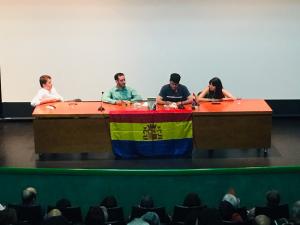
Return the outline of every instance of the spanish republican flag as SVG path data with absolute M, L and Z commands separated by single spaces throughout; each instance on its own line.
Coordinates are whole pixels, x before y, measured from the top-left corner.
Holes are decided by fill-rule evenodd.
M 171 111 L 111 111 L 109 116 L 110 120 L 110 131 L 113 151 L 116 157 L 126 158 L 147 157 L 157 157 L 170 156 L 174 157 L 187 156 L 191 154 L 193 146 L 192 137 L 193 137 L 192 128 L 192 114 L 190 110 L 178 111 L 177 110 Z

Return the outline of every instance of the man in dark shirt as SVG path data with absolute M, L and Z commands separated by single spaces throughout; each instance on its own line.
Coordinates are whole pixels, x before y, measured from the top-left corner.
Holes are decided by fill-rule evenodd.
M 169 104 L 170 102 L 174 102 L 178 105 L 191 104 L 193 100 L 193 98 L 185 85 L 179 84 L 181 76 L 180 75 L 176 73 L 172 73 L 170 76 L 170 83 L 165 85 L 161 88 L 160 92 L 156 99 L 157 104 Z

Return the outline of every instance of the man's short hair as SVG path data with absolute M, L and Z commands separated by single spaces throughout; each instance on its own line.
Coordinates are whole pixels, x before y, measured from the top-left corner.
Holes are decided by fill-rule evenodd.
M 114 75 L 114 79 L 117 81 L 118 80 L 120 76 L 124 76 L 124 74 L 122 73 L 117 73 Z
M 172 73 L 170 76 L 170 81 L 174 82 L 175 84 L 179 84 L 181 77 L 180 75 L 176 73 Z
M 43 87 L 44 83 L 45 85 L 50 78 L 51 80 L 51 76 L 49 75 L 42 75 L 41 77 L 40 75 L 39 83 L 40 81 L 40 86 Z

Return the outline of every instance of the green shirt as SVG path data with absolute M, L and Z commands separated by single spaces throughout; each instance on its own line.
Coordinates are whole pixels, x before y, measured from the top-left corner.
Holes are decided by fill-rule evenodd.
M 133 89 L 129 87 L 125 86 L 124 88 L 119 88 L 115 87 L 110 90 L 109 91 L 104 93 L 103 98 L 103 102 L 105 102 L 115 104 L 117 100 L 135 101 L 142 100 L 142 97 Z

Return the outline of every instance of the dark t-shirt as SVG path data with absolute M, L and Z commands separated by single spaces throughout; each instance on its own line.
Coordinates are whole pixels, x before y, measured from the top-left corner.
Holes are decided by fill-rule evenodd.
M 218 95 L 213 91 L 209 91 L 205 96 L 204 98 L 213 99 L 220 99 L 225 98 L 224 94 L 222 92 L 220 96 L 216 96 Z
M 172 90 L 169 84 L 165 85 L 161 88 L 159 95 L 160 96 L 163 98 L 163 101 L 178 102 L 187 100 L 187 97 L 190 96 L 190 93 L 186 87 L 186 86 L 179 84 L 178 83 L 177 91 Z

